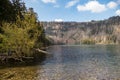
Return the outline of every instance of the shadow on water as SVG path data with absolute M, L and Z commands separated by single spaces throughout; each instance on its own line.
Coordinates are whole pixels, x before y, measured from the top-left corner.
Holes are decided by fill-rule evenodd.
M 40 55 L 33 60 L 31 60 L 23 62 L 13 62 L 5 63 L 4 65 L 0 65 L 0 80 L 37 80 L 38 70 L 40 70 L 43 64 L 43 61 L 46 60 L 47 56 L 45 55 Z
M 45 61 L 47 57 L 47 55 L 43 54 L 42 54 L 38 56 L 33 59 L 23 59 L 23 61 L 22 62 L 13 60 L 13 59 L 7 61 L 7 62 L 0 64 L 0 69 L 11 68 L 19 67 L 23 67 L 32 66 L 43 65 L 43 61 Z

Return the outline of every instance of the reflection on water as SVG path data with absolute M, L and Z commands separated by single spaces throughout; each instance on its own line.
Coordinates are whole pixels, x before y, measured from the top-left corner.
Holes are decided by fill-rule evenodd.
M 83 45 L 84 46 L 55 46 L 49 47 L 47 51 L 53 56 L 48 57 L 43 63 L 42 65 L 33 66 L 8 68 L 0 69 L 0 80 L 120 80 L 120 46 L 111 46 L 95 45 L 91 45 L 87 46 Z M 10 74 L 9 76 L 7 75 Z
M 98 45 L 100 46 L 54 46 L 49 48 L 48 51 L 49 52 L 52 54 L 53 54 L 53 56 L 49 58 L 44 62 L 46 64 L 44 65 L 42 70 L 39 70 L 39 74 L 38 79 L 41 80 L 120 80 L 120 46 L 102 46 Z

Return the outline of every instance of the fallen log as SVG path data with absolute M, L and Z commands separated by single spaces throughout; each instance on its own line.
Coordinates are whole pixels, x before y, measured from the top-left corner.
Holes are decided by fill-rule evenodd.
M 36 49 L 35 50 L 41 53 L 48 54 L 50 54 L 46 51 L 44 51 L 38 48 Z

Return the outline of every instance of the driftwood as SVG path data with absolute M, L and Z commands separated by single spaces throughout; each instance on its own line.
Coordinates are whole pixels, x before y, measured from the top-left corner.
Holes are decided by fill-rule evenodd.
M 9 55 L 0 55 L 0 61 L 1 63 L 5 63 L 12 59 L 14 61 L 24 62 L 24 60 L 34 60 L 35 57 L 29 57 L 23 56 L 19 56 L 15 55 L 17 56 Z M 40 53 L 47 55 L 49 55 L 49 53 L 38 48 L 34 50 L 37 51 Z
M 46 51 L 44 51 L 38 48 L 36 49 L 35 50 L 41 53 L 48 54 L 50 54 Z

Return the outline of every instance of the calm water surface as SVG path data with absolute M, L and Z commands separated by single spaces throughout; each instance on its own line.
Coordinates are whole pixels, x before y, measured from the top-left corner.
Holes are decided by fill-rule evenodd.
M 23 69 L 24 73 L 23 75 L 29 76 L 28 77 L 28 80 L 120 80 L 120 46 L 114 46 L 94 45 L 90 45 L 88 46 L 84 45 L 82 46 L 55 46 L 49 47 L 47 51 L 52 55 L 45 60 L 42 65 L 35 66 L 31 68 L 27 67 L 28 68 Z M 32 71 L 31 72 L 31 74 L 28 74 L 29 71 Z M 21 78 L 23 78 L 27 80 L 25 76 Z M 18 74 L 18 76 L 21 76 L 19 73 Z M 21 68 L 17 68 L 20 70 L 21 70 Z M 18 71 L 16 71 L 17 74 Z M 30 75 L 31 78 L 29 78 Z M 25 70 L 26 72 L 25 74 Z M 22 74 L 22 71 L 21 72 Z
M 120 46 L 104 46 L 98 45 L 100 46 L 95 46 L 91 45 L 93 46 L 54 46 L 49 48 L 48 51 L 49 53 L 53 54 L 53 56 L 49 58 L 44 62 L 43 68 L 44 69 L 39 71 L 40 75 L 39 74 L 39 79 L 44 80 L 44 79 L 49 80 L 120 80 Z

